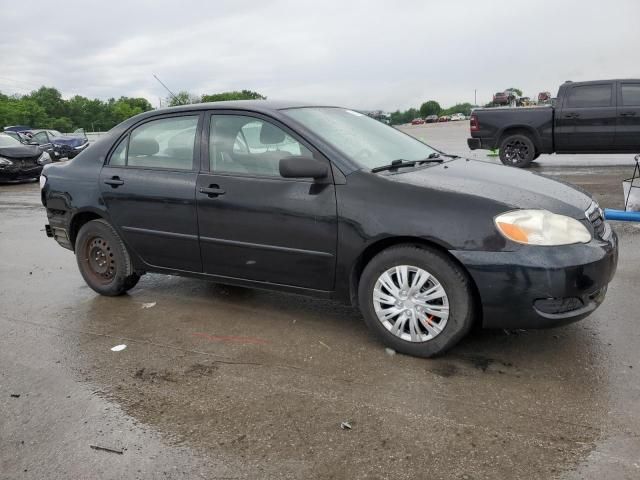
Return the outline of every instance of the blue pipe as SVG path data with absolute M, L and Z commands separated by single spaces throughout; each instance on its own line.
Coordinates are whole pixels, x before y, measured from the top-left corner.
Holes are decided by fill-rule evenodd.
M 604 208 L 605 219 L 608 220 L 629 221 L 633 221 L 640 222 L 640 211 L 624 211 L 612 209 Z

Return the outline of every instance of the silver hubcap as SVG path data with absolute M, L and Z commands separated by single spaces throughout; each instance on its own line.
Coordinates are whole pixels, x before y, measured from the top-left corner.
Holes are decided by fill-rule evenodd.
M 415 266 L 401 265 L 392 268 L 383 273 L 376 281 L 373 292 L 373 302 L 376 315 L 385 328 L 396 336 L 406 341 L 413 342 L 424 342 L 432 339 L 444 330 L 449 316 L 449 304 L 447 294 L 438 280 L 428 272 Z

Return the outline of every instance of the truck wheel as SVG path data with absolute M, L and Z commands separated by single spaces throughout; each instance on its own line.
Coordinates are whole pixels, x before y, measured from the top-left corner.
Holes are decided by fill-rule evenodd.
M 535 155 L 535 147 L 532 141 L 527 135 L 521 134 L 512 134 L 514 135 L 509 135 L 502 140 L 499 149 L 499 155 L 500 159 L 504 165 L 522 168 L 529 166 Z
M 81 274 L 88 285 L 99 294 L 107 296 L 117 296 L 125 293 L 136 285 L 140 277 L 135 271 L 129 254 L 123 242 L 111 225 L 103 219 L 96 219 L 88 222 L 81 227 L 76 239 L 75 246 L 76 259 Z
M 470 329 L 473 323 L 473 297 L 469 279 L 459 266 L 444 254 L 432 249 L 408 245 L 389 248 L 381 252 L 368 263 L 361 275 L 358 294 L 360 309 L 369 328 L 385 345 L 399 352 L 414 356 L 429 357 L 441 354 L 457 343 Z

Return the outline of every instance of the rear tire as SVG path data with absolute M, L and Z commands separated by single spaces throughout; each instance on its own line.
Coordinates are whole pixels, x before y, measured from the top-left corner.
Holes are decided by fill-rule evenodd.
M 536 153 L 535 146 L 530 137 L 524 134 L 513 134 L 505 137 L 501 142 L 499 148 L 499 155 L 500 159 L 504 165 L 522 168 L 528 167 L 533 160 Z
M 79 229 L 75 244 L 76 259 L 80 271 L 85 281 L 93 290 L 102 295 L 109 296 L 117 296 L 125 293 L 136 285 L 140 277 L 135 271 L 130 256 L 124 243 L 117 233 L 109 223 L 102 219 L 96 219 L 88 222 Z
M 385 345 L 399 352 L 420 357 L 432 357 L 443 353 L 461 340 L 472 328 L 474 316 L 473 307 L 474 303 L 471 283 L 466 273 L 451 259 L 444 254 L 431 248 L 406 245 L 389 248 L 381 252 L 368 263 L 361 275 L 358 294 L 360 309 L 369 328 Z M 421 279 L 425 279 L 425 273 L 427 280 L 419 287 Z M 400 277 L 406 275 L 407 281 L 402 282 Z M 395 310 L 405 312 L 394 315 Z M 402 283 L 407 287 L 402 290 Z

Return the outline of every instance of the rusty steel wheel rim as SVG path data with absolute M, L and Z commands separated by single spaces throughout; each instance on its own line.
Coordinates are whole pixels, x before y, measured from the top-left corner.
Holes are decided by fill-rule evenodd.
M 92 238 L 86 243 L 84 255 L 87 273 L 96 281 L 100 283 L 107 284 L 111 282 L 115 276 L 117 271 L 115 257 L 109 242 L 101 237 L 97 236 Z

